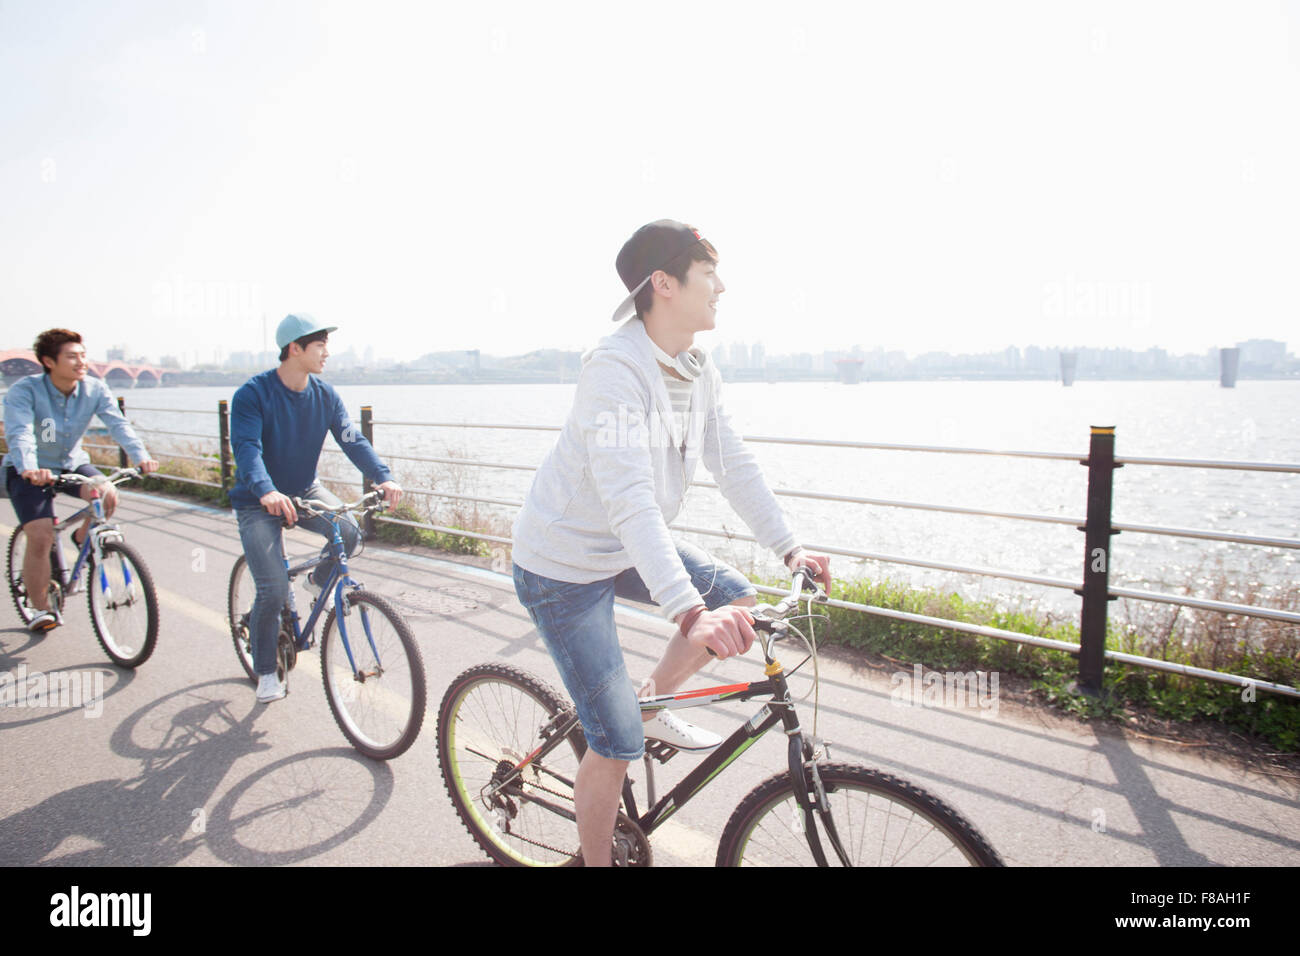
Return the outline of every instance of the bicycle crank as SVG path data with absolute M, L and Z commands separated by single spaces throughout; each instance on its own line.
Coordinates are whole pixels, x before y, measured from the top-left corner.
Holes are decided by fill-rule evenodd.
M 646 836 L 639 826 L 620 810 L 616 822 L 611 857 L 613 865 L 619 867 L 649 867 L 653 865 L 651 847 Z
M 282 631 L 279 635 L 278 646 L 278 654 L 280 665 L 286 673 L 296 665 L 297 649 L 292 637 Z

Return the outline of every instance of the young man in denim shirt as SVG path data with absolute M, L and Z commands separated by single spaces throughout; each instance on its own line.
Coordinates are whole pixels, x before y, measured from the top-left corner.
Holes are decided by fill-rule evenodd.
M 334 528 L 324 517 L 298 517 L 292 498 L 315 498 L 333 506 L 342 503 L 316 480 L 316 467 L 326 432 L 332 433 L 342 450 L 394 505 L 401 501 L 402 489 L 351 420 L 336 390 L 319 378 L 328 356 L 327 339 L 334 327 L 326 327 L 308 314 L 287 315 L 277 328 L 276 341 L 281 350 L 279 367 L 255 376 L 236 391 L 231 404 L 231 441 L 237 467 L 237 483 L 230 493 L 248 566 L 257 588 L 250 623 L 254 669 L 258 675 L 257 700 L 266 704 L 286 696 L 286 683 L 276 675 L 276 649 L 281 609 L 288 597 L 289 580 L 281 555 L 281 527 L 299 525 L 330 539 Z M 339 524 L 347 554 L 354 553 L 362 537 L 354 519 L 347 515 Z M 306 582 L 316 594 L 331 573 L 332 560 L 316 566 Z
M 702 460 L 723 494 L 761 543 L 787 561 L 817 566 L 819 580 L 829 585 L 829 559 L 800 549 L 755 461 L 731 427 L 720 400 L 721 377 L 702 351 L 692 348 L 695 333 L 714 328 L 718 296 L 724 291 L 713 247 L 688 225 L 664 219 L 640 228 L 621 250 L 615 265 L 630 294 L 612 318 L 627 321 L 585 357 L 573 408 L 556 444 L 539 469 L 513 530 L 516 592 L 535 623 L 577 707 L 588 745 L 575 782 L 575 809 L 585 864 L 608 865 L 619 797 L 628 764 L 642 755 L 646 736 L 691 753 L 712 750 L 722 739 L 663 710 L 644 723 L 614 627 L 614 596 L 657 603 L 665 617 L 679 625 L 663 657 L 642 688 L 644 693 L 671 693 L 708 661 L 709 650 L 721 659 L 747 651 L 754 638 L 750 613 L 757 592 L 741 574 L 698 549 L 673 543 L 667 526 L 677 515 L 697 464 Z
M 55 534 L 52 484 L 58 473 L 71 471 L 88 476 L 101 475 L 80 444 L 92 417 L 98 417 L 140 470 L 148 474 L 159 467 L 120 411 L 108 386 L 100 379 L 88 376 L 89 364 L 80 334 L 66 329 L 49 329 L 36 338 L 33 348 L 45 371 L 19 380 L 5 395 L 5 434 L 8 450 L 4 458 L 6 489 L 27 540 L 23 571 L 28 606 L 37 612 L 28 625 L 31 631 L 46 631 L 61 624 L 58 614 L 49 607 L 50 552 Z M 109 483 L 101 489 L 105 516 L 111 516 L 117 504 L 117 489 Z M 84 483 L 77 494 L 90 501 L 97 489 Z M 80 530 L 83 537 L 90 522 L 89 515 Z

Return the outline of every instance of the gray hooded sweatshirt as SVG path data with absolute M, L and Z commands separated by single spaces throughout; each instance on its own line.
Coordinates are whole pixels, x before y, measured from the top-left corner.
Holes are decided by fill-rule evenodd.
M 721 374 L 702 352 L 696 353 L 704 368 L 692 391 L 690 408 L 683 421 L 674 416 L 668 393 L 642 320 L 633 317 L 585 356 L 573 407 L 555 445 L 538 470 L 513 528 L 513 559 L 521 567 L 541 576 L 571 583 L 592 583 L 634 567 L 668 620 L 701 602 L 667 529 L 679 512 L 700 458 L 732 507 L 751 529 L 759 543 L 782 557 L 797 543 L 756 462 L 732 428 L 721 403 Z

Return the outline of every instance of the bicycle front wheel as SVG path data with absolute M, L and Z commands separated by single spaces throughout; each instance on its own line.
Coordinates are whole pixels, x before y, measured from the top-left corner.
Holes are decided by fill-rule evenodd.
M 517 668 L 499 664 L 483 664 L 459 674 L 446 693 L 439 709 L 437 736 L 439 760 L 443 780 L 459 817 L 481 849 L 501 865 L 544 866 L 580 865 L 579 836 L 574 816 L 573 785 L 586 744 L 579 729 L 544 757 L 534 759 L 517 775 L 513 769 L 544 743 L 539 732 L 557 714 L 569 708 L 569 703 L 544 682 Z
M 136 551 L 124 542 L 110 540 L 102 543 L 102 559 L 97 561 L 92 550 L 88 570 L 88 602 L 91 621 L 98 640 L 109 657 L 119 666 L 133 668 L 145 662 L 154 651 L 158 630 L 158 601 L 150 573 Z
M 1000 858 L 975 828 L 939 799 L 901 779 L 865 767 L 840 764 L 818 764 L 835 832 L 852 866 L 1002 866 Z M 745 796 L 724 829 L 717 856 L 717 866 L 816 866 L 805 830 L 805 815 L 797 802 L 789 773 L 771 777 Z M 820 813 L 812 812 L 822 848 L 830 865 L 841 864 Z
M 426 689 L 422 657 L 409 628 L 393 608 L 382 598 L 364 591 L 344 591 L 348 603 L 346 643 L 336 615 L 338 608 L 331 608 L 325 622 L 321 644 L 321 665 L 327 702 L 341 730 L 354 747 L 369 758 L 384 760 L 395 758 L 406 751 L 418 736 L 425 715 Z

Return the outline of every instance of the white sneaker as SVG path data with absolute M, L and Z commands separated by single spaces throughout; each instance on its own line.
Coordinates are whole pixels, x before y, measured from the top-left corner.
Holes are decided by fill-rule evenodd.
M 35 615 L 28 625 L 29 632 L 45 632 L 61 625 L 62 622 L 60 616 L 54 610 L 37 610 Z
M 322 591 L 321 587 L 313 581 L 309 573 L 304 580 L 304 587 L 311 599 L 312 607 L 318 601 Z M 333 603 L 334 597 L 334 590 L 331 588 L 322 611 L 322 615 L 328 612 Z
M 287 694 L 287 683 L 279 678 L 276 673 L 260 675 L 255 697 L 259 703 L 268 703 L 285 698 Z
M 668 709 L 662 709 L 651 720 L 644 722 L 643 729 L 645 738 L 660 741 L 682 751 L 689 752 L 706 752 L 716 749 L 723 740 L 721 736 L 689 723 L 679 718 Z

